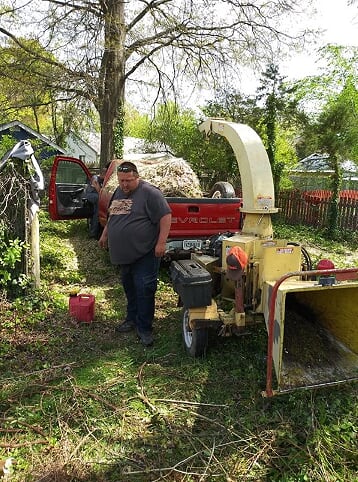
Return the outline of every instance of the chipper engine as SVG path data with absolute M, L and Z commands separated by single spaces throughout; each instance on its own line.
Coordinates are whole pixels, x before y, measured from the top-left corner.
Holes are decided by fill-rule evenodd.
M 260 322 L 265 324 L 268 336 L 265 397 L 301 388 L 311 388 L 358 380 L 358 268 L 337 269 L 325 259 L 314 269 L 309 265 L 307 251 L 298 243 L 274 237 L 271 215 L 279 210 L 275 206 L 273 180 L 269 160 L 261 139 L 249 126 L 210 118 L 198 128 L 208 136 L 212 133 L 224 136 L 233 148 L 238 164 L 241 178 L 243 203 L 241 210 L 244 219 L 242 230 L 234 235 L 222 236 L 217 250 L 191 254 L 191 259 L 173 261 L 170 266 L 171 278 L 183 309 L 182 329 L 186 351 L 193 356 L 204 356 L 208 343 L 208 331 L 214 328 L 220 336 L 244 333 L 248 325 Z

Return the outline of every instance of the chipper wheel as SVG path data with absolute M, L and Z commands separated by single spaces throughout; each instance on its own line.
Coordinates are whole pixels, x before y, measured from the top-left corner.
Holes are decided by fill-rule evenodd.
M 189 309 L 184 308 L 183 313 L 183 338 L 186 350 L 189 355 L 193 357 L 200 357 L 205 355 L 208 343 L 208 328 L 200 328 L 192 330 L 189 324 Z

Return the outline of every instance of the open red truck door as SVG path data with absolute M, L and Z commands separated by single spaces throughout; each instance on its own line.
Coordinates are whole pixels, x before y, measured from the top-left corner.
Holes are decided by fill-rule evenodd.
M 49 212 L 51 220 L 84 219 L 90 217 L 92 208 L 88 202 L 86 196 L 87 190 L 90 184 L 91 174 L 89 170 L 82 161 L 71 157 L 57 156 L 54 161 L 51 173 L 49 188 Z

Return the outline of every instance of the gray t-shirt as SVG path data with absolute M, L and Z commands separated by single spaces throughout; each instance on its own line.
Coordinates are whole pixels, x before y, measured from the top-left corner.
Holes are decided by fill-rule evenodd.
M 109 253 L 112 264 L 116 265 L 129 264 L 134 262 L 151 251 L 155 246 L 158 238 L 160 227 L 159 225 L 161 217 L 172 212 L 165 198 L 160 190 L 147 182 L 140 180 L 137 189 L 128 195 L 125 195 L 120 188 L 117 188 L 113 195 L 109 209 L 109 216 L 107 224 Z

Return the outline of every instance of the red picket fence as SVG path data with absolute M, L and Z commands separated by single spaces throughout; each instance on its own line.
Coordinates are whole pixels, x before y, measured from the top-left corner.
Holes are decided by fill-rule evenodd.
M 288 191 L 280 194 L 276 199 L 276 205 L 279 209 L 279 213 L 276 215 L 281 220 L 290 224 L 300 224 L 313 226 L 319 228 L 323 228 L 328 227 L 329 220 L 328 216 L 330 200 L 331 195 L 330 191 Z M 350 193 L 342 191 L 338 205 L 338 228 L 342 230 L 358 231 L 358 191 L 350 191 Z
M 302 195 L 306 201 L 312 201 L 320 202 L 324 200 L 329 200 L 332 196 L 332 191 L 328 190 L 314 190 L 310 191 L 306 191 L 302 192 Z M 347 199 L 358 200 L 358 190 L 341 190 L 340 193 L 340 199 Z

